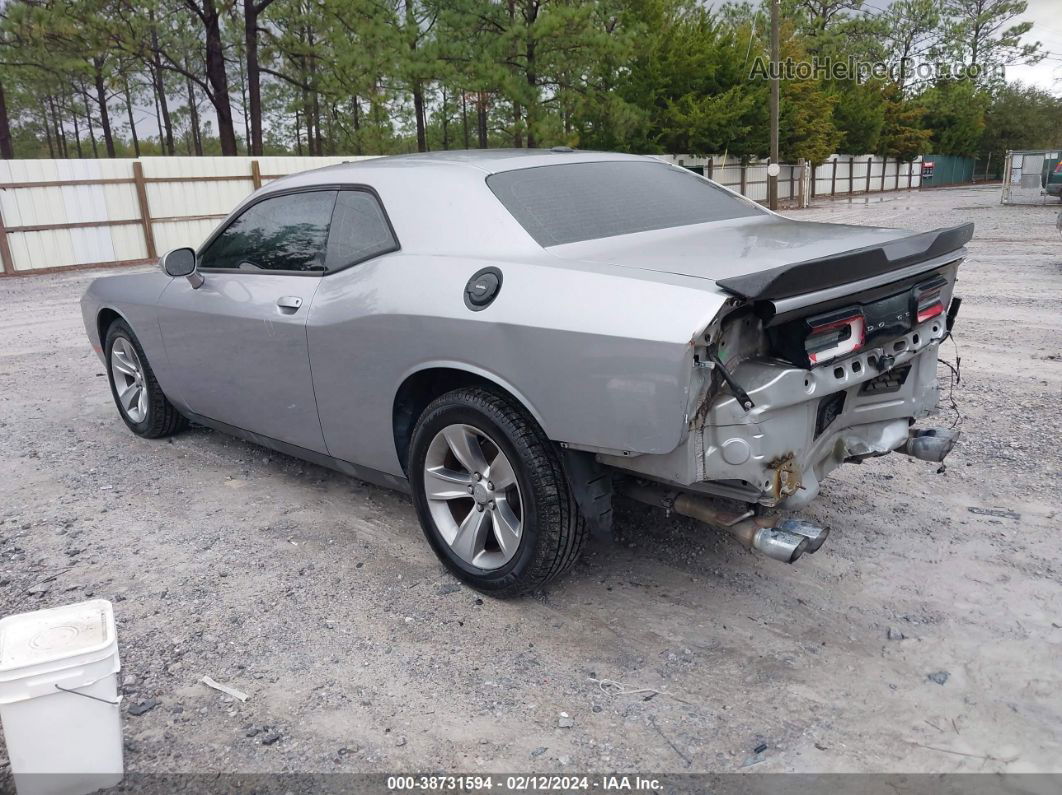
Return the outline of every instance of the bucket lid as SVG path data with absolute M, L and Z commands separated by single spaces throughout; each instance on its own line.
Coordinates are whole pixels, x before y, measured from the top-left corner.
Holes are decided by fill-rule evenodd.
M 69 605 L 10 616 L 0 620 L 0 676 L 30 666 L 84 657 L 116 646 L 116 632 L 112 605 L 109 601 L 98 599 Z

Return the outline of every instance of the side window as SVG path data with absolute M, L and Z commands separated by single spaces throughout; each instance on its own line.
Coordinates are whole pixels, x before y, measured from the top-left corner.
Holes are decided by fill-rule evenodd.
M 387 252 L 397 250 L 398 246 L 379 202 L 374 194 L 361 190 L 341 190 L 338 194 L 332 216 L 325 263 L 328 271 L 335 271 Z
M 338 192 L 333 190 L 296 193 L 266 199 L 250 207 L 230 224 L 211 244 L 202 257 L 201 267 L 249 270 L 284 271 L 324 271 L 326 266 L 326 248 L 330 221 Z

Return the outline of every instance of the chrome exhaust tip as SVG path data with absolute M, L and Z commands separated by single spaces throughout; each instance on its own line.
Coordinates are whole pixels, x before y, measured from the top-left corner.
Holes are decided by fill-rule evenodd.
M 898 451 L 915 458 L 931 462 L 942 462 L 952 450 L 960 435 L 959 430 L 940 428 L 927 428 L 925 429 L 912 429 L 908 439 Z
M 797 534 L 803 536 L 808 539 L 808 545 L 805 551 L 809 554 L 816 552 L 824 543 L 829 535 L 829 530 L 798 519 L 786 519 L 777 526 L 778 529 Z
M 775 524 L 769 517 L 755 516 L 752 508 L 741 514 L 727 513 L 701 495 L 672 491 L 653 484 L 627 483 L 622 488 L 622 493 L 631 498 L 650 505 L 662 506 L 682 515 L 695 519 L 730 534 L 744 546 L 762 553 L 773 559 L 792 564 L 805 553 L 817 550 L 828 536 L 829 531 L 799 520 L 791 519 Z
M 753 537 L 752 544 L 753 548 L 771 558 L 787 563 L 793 563 L 807 551 L 809 551 L 809 539 L 802 535 L 773 527 L 759 529 Z

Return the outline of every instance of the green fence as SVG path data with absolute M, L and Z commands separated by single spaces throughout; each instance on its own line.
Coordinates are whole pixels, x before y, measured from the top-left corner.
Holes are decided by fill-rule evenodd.
M 969 157 L 927 154 L 923 158 L 923 171 L 921 183 L 921 187 L 926 188 L 937 187 L 946 185 L 967 184 L 974 181 L 975 167 L 975 160 Z M 932 176 L 927 176 L 927 167 L 929 163 L 933 163 Z

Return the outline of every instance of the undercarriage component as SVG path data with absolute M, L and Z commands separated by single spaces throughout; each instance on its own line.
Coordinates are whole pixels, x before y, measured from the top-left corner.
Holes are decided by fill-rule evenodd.
M 934 428 L 912 429 L 906 442 L 898 451 L 918 459 L 933 462 L 942 462 L 953 448 L 960 435 L 959 431 L 954 429 Z
M 612 539 L 612 501 L 613 485 L 611 472 L 598 463 L 591 454 L 562 447 L 561 454 L 562 460 L 573 495 L 591 533 L 596 537 Z
M 657 485 L 627 481 L 621 488 L 621 493 L 630 498 L 650 505 L 662 507 L 729 533 L 747 548 L 756 550 L 774 559 L 793 564 L 804 552 L 813 552 L 820 548 L 828 535 L 828 531 L 801 520 L 789 519 L 780 522 L 769 517 L 757 516 L 753 510 L 736 514 L 723 509 L 709 499 L 686 492 L 676 492 Z

